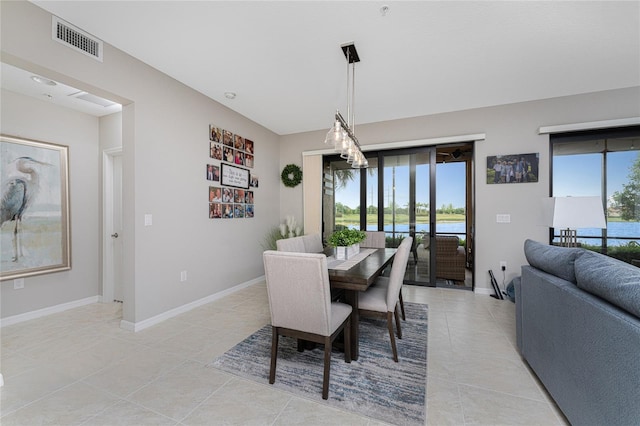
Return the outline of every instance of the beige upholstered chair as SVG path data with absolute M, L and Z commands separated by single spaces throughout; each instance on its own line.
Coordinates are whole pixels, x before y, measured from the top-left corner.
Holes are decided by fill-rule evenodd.
M 367 236 L 364 242 L 360 244 L 361 247 L 366 248 L 385 248 L 386 244 L 386 235 L 384 231 L 365 231 Z M 402 290 L 400 290 L 399 297 L 401 312 L 403 320 L 406 320 L 405 310 L 403 301 Z M 384 277 L 380 277 L 382 278 L 376 282 L 376 285 L 384 286 L 385 288 L 388 283 L 388 278 Z
M 302 253 L 306 252 L 303 237 L 299 235 L 299 237 L 288 238 L 282 239 L 276 241 L 276 246 L 278 251 L 289 252 L 295 252 Z
M 305 235 L 302 237 L 306 253 L 323 253 L 324 248 L 322 242 L 322 238 L 320 233 Z
M 403 282 L 412 242 L 412 237 L 406 237 L 399 246 L 393 261 L 391 273 L 386 286 L 374 285 L 361 294 L 359 298 L 359 313 L 363 316 L 370 316 L 387 318 L 387 326 L 390 338 L 394 361 L 398 363 L 398 358 L 396 345 L 393 328 L 393 321 L 394 315 L 398 334 L 398 338 L 402 339 L 402 335 L 397 307 L 399 299 L 400 290 Z
M 386 243 L 386 239 L 385 232 L 381 231 L 365 231 L 366 238 L 361 244 L 360 242 L 360 247 L 367 248 L 385 248 Z
M 331 351 L 333 340 L 344 330 L 345 361 L 351 363 L 350 323 L 352 309 L 350 305 L 330 301 L 330 286 L 326 258 L 325 254 L 264 251 L 263 258 L 271 317 L 272 333 L 272 341 L 269 383 L 273 384 L 275 380 L 278 342 L 281 335 L 324 344 L 324 372 L 322 398 L 328 399 Z M 302 349 L 300 343 L 297 348 Z

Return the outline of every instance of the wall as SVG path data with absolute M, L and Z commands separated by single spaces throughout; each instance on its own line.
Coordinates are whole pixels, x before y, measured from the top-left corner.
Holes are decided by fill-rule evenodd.
M 263 275 L 261 242 L 268 229 L 278 222 L 279 174 L 272 164 L 278 164 L 278 136 L 264 128 L 107 44 L 104 48 L 104 62 L 99 62 L 51 40 L 51 15 L 29 2 L 1 2 L 2 57 L 4 61 L 123 104 L 122 119 L 124 228 L 123 232 L 125 301 L 123 308 L 123 320 L 135 324 Z M 252 219 L 212 220 L 208 218 L 208 183 L 205 179 L 205 165 L 209 160 L 208 124 L 214 124 L 255 141 L 256 162 L 254 172 L 260 177 L 260 186 L 255 192 L 256 217 Z M 153 214 L 153 226 L 144 226 L 144 214 Z M 188 282 L 180 283 L 181 270 L 188 270 Z M 99 165 L 96 159 L 90 166 L 97 170 Z
M 500 271 L 499 262 L 503 260 L 508 264 L 506 282 L 520 273 L 520 266 L 526 263 L 523 252 L 523 243 L 526 238 L 547 242 L 548 228 L 539 226 L 539 200 L 549 196 L 549 152 L 548 135 L 538 135 L 538 129 L 542 126 L 616 119 L 640 116 L 640 87 L 624 89 L 463 111 L 379 123 L 358 125 L 357 136 L 362 145 L 416 140 L 441 137 L 482 133 L 486 134 L 486 139 L 476 143 L 475 159 L 476 223 L 475 271 L 477 291 L 489 293 L 491 288 L 487 270 Z M 486 156 L 525 153 L 540 152 L 540 182 L 514 185 L 486 185 Z M 326 149 L 323 143 L 327 129 L 321 131 L 290 135 L 281 138 L 281 149 L 280 168 L 289 163 L 302 164 L 301 152 Z M 302 218 L 302 190 L 300 186 L 293 189 L 281 188 L 281 211 Z M 511 224 L 497 224 L 495 218 L 500 213 L 511 214 Z M 331 115 L 327 114 L 327 126 L 331 126 Z M 501 275 L 497 273 L 497 279 L 501 282 Z
M 3 318 L 78 300 L 98 296 L 99 237 L 98 230 L 98 171 L 97 167 L 98 149 L 98 118 L 60 107 L 45 101 L 2 90 L 1 99 L 1 132 L 4 134 L 69 146 L 70 203 L 72 270 L 25 278 L 23 289 L 13 290 L 13 280 L 1 281 L 1 314 Z

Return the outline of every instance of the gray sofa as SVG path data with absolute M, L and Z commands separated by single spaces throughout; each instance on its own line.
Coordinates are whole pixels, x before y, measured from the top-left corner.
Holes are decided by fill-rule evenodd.
M 525 255 L 529 265 L 523 266 L 521 280 L 515 282 L 517 342 L 520 353 L 541 381 L 571 424 L 576 425 L 640 425 L 640 269 L 606 256 L 579 248 L 562 248 L 527 240 L 524 245 Z

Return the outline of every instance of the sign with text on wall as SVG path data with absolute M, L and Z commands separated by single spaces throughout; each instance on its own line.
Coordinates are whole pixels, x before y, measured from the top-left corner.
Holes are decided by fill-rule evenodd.
M 249 188 L 249 171 L 245 169 L 235 167 L 222 163 L 222 177 L 221 184 L 223 185 L 247 189 Z

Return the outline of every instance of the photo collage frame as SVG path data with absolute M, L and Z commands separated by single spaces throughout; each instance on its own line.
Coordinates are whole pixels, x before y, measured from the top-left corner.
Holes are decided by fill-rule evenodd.
M 255 162 L 255 146 L 254 142 L 240 135 L 213 125 L 209 125 L 209 156 L 211 160 L 206 165 L 206 179 L 211 182 L 208 195 L 209 213 L 209 219 L 253 218 L 255 213 L 254 191 L 259 185 L 259 177 L 252 172 Z

